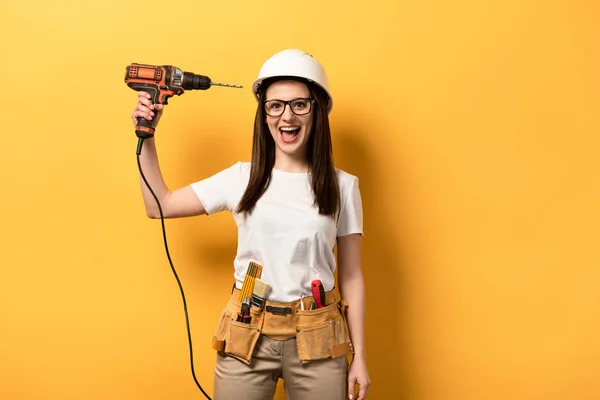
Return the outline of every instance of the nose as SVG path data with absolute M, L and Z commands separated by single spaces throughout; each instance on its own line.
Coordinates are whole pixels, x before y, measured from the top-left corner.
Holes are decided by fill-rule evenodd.
M 284 120 L 288 120 L 292 119 L 294 115 L 291 109 L 291 105 L 289 104 L 285 104 L 284 106 L 284 110 L 281 116 Z

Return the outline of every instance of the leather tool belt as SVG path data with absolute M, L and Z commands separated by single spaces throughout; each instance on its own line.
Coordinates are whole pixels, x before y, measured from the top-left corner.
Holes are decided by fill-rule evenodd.
M 343 300 L 338 299 L 334 290 L 325 293 L 325 307 L 311 310 L 310 305 L 315 299 L 311 296 L 289 302 L 266 301 L 263 311 L 255 307 L 250 307 L 250 318 L 248 323 L 236 320 L 241 308 L 239 297 L 240 290 L 235 287 L 222 312 L 213 337 L 212 346 L 215 350 L 223 352 L 245 363 L 250 364 L 255 346 L 261 334 L 276 340 L 287 340 L 295 337 L 297 341 L 298 355 L 301 363 L 334 358 L 353 354 L 353 348 L 350 339 L 346 315 L 347 303 Z M 304 303 L 303 310 L 300 302 Z

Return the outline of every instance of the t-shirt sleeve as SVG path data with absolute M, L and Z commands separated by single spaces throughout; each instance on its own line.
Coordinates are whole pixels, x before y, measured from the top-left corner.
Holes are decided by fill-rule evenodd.
M 354 176 L 351 183 L 344 193 L 341 194 L 342 205 L 338 220 L 337 233 L 337 237 L 340 237 L 351 234 L 363 234 L 363 216 L 362 201 L 359 186 L 359 182 L 357 177 Z
M 209 177 L 194 183 L 190 185 L 202 204 L 208 215 L 210 215 L 227 210 L 231 212 L 237 206 L 238 194 L 243 178 L 243 169 L 241 161 Z

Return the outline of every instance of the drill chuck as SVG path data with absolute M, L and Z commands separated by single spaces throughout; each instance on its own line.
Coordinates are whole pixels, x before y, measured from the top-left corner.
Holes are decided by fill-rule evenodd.
M 243 86 L 223 83 L 217 83 L 212 81 L 209 77 L 188 72 L 183 72 L 184 78 L 183 88 L 187 90 L 206 90 L 213 86 L 219 86 L 237 88 L 243 88 Z
M 208 90 L 211 86 L 211 80 L 209 77 L 188 72 L 184 72 L 183 87 L 186 90 Z

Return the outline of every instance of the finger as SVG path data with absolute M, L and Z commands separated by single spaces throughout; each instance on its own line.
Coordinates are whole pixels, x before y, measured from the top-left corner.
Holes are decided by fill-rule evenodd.
M 149 93 L 141 91 L 143 92 L 138 92 L 138 101 L 143 104 L 152 109 L 154 106 L 152 102 L 152 99 Z
M 151 110 L 147 107 L 141 104 L 138 104 L 138 105 L 134 110 L 135 113 L 141 113 L 145 115 L 154 116 L 154 111 Z
M 143 97 L 139 99 L 138 104 L 144 105 L 146 107 L 150 109 L 154 109 L 155 107 L 155 106 L 150 99 L 144 98 Z
M 135 110 L 132 115 L 135 117 L 133 118 L 144 118 L 150 121 L 153 117 L 154 116 L 149 113 L 143 112 L 144 111 Z
M 146 107 L 142 105 L 138 105 L 137 109 L 135 110 L 149 116 L 154 117 L 155 113 L 153 111 Z
M 348 399 L 353 400 L 355 399 L 355 387 L 356 379 L 354 378 L 349 378 L 348 385 Z
M 366 399 L 369 386 L 370 385 L 366 384 L 364 385 L 360 385 L 360 389 L 357 397 L 356 400 L 364 400 Z

